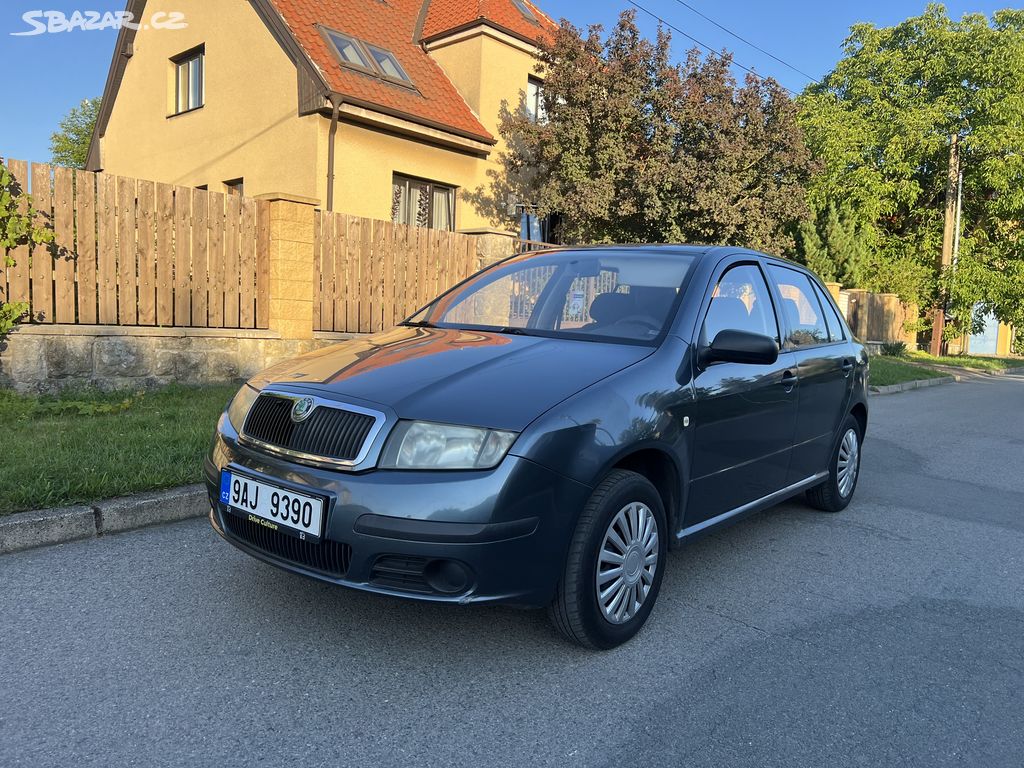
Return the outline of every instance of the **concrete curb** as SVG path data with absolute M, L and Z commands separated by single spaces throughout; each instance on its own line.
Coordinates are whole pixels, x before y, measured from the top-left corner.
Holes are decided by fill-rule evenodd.
M 0 518 L 0 555 L 38 547 L 62 543 L 164 523 L 205 516 L 210 509 L 205 485 L 197 484 L 159 492 L 148 493 L 102 501 L 90 506 L 77 506 L 18 513 Z
M 874 395 L 883 395 L 894 394 L 915 389 L 932 387 L 956 382 L 960 381 L 960 377 L 954 375 L 945 377 L 929 379 L 917 380 L 892 385 L 876 386 L 870 386 L 870 392 Z

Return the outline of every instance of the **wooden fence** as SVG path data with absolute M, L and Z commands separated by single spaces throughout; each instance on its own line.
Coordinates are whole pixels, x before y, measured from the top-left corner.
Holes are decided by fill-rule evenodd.
M 54 230 L 55 242 L 51 245 L 13 249 L 16 265 L 0 272 L 0 300 L 29 303 L 34 322 L 229 328 L 267 328 L 269 204 L 265 201 L 122 177 L 8 159 L 7 166 L 24 191 L 31 193 L 39 223 Z
M 325 331 L 374 332 L 389 328 L 416 311 L 446 289 L 478 270 L 477 240 L 474 236 L 432 229 L 393 224 L 389 222 L 318 210 L 314 212 L 314 329 Z
M 840 292 L 839 305 L 855 335 L 862 340 L 882 342 L 904 341 L 911 347 L 916 346 L 916 323 L 918 316 L 918 308 L 916 304 L 904 304 L 895 293 L 873 293 L 859 289 L 848 289 Z

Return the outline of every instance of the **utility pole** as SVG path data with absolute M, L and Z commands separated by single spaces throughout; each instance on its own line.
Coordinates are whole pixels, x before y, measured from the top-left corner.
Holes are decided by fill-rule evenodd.
M 942 248 L 939 271 L 940 278 L 952 263 L 957 224 L 958 204 L 958 184 L 960 176 L 958 142 L 958 135 L 954 133 L 950 137 L 950 151 L 945 198 L 945 215 Z M 940 291 L 940 302 L 934 313 L 930 351 L 933 356 L 940 356 L 944 349 L 943 335 L 945 323 L 946 301 L 944 293 Z

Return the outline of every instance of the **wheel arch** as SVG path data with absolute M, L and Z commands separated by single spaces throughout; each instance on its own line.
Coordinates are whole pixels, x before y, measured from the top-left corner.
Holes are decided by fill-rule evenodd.
M 605 474 L 615 469 L 622 469 L 635 472 L 646 478 L 654 485 L 660 496 L 666 513 L 669 532 L 674 535 L 669 536 L 669 543 L 674 541 L 680 518 L 683 501 L 683 476 L 676 461 L 667 450 L 659 447 L 648 446 L 636 449 L 619 457 L 606 470 Z
M 850 411 L 851 415 L 857 420 L 861 430 L 861 440 L 866 434 L 868 415 L 866 404 L 859 402 L 854 404 Z

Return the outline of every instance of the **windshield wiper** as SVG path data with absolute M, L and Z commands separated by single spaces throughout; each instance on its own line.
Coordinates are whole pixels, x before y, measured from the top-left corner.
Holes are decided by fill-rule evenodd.
M 427 321 L 404 321 L 398 324 L 404 326 L 410 327 L 433 328 L 439 327 Z
M 489 328 L 487 330 L 497 333 L 512 335 L 532 336 L 536 334 L 531 333 L 526 329 L 521 327 L 517 327 L 505 326 L 507 327 Z

